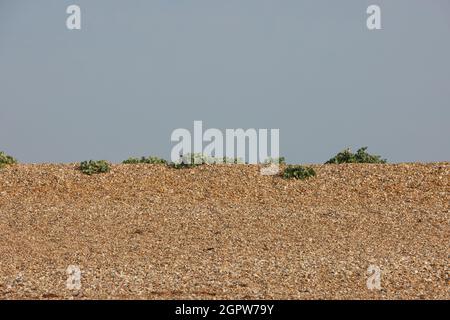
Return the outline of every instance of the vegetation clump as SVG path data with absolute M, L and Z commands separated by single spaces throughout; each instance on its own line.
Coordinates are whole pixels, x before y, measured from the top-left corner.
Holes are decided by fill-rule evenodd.
M 17 160 L 11 156 L 8 155 L 2 151 L 0 151 L 0 167 L 4 166 L 5 165 L 17 164 Z
M 170 163 L 169 166 L 176 169 L 190 168 L 205 164 L 212 163 L 212 158 L 209 157 L 201 153 L 189 153 L 184 155 L 180 155 L 180 159 L 177 161 Z
M 223 161 L 221 162 L 217 160 L 220 158 L 212 158 L 215 159 L 213 163 L 233 164 L 245 164 L 245 161 L 241 158 L 237 158 L 223 157 Z
M 285 157 L 280 157 L 276 158 L 268 157 L 264 162 L 264 164 L 278 164 L 282 165 L 286 164 L 286 162 Z
M 387 160 L 382 158 L 378 155 L 372 155 L 366 152 L 367 146 L 362 148 L 358 149 L 356 153 L 352 153 L 350 149 L 348 148 L 340 152 L 335 156 L 326 162 L 324 164 L 332 164 L 353 163 L 380 163 L 382 164 L 387 162 Z
M 99 160 L 97 161 L 91 160 L 87 161 L 84 161 L 80 163 L 79 169 L 85 174 L 90 175 L 94 174 L 105 173 L 110 171 L 110 167 L 108 162 L 104 160 Z
M 158 157 L 150 156 L 148 157 L 134 158 L 130 158 L 121 162 L 124 164 L 167 164 L 167 161 L 164 159 Z
M 308 178 L 316 176 L 316 173 L 312 167 L 307 167 L 299 165 L 288 165 L 290 166 L 286 167 L 283 173 L 283 177 L 287 179 L 293 179 L 291 178 L 297 179 L 304 180 Z
M 223 163 L 232 164 L 242 164 L 245 162 L 239 158 L 230 158 L 224 157 L 220 158 L 216 157 L 212 157 L 201 153 L 189 153 L 185 155 L 181 155 L 179 160 L 175 162 L 170 163 L 169 166 L 176 169 L 190 168 L 206 164 L 219 164 Z

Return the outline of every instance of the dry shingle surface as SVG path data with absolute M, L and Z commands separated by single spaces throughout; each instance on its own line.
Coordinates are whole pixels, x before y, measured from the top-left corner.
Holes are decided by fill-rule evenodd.
M 450 209 L 450 163 L 432 163 L 427 164 L 361 165 L 315 165 L 317 176 L 306 181 L 286 180 L 279 176 L 261 176 L 258 166 L 240 165 L 205 165 L 190 169 L 177 170 L 161 165 L 113 165 L 110 173 L 88 176 L 76 170 L 76 165 L 41 164 L 37 165 L 14 165 L 0 169 L 0 299 L 192 299 L 423 299 L 449 299 Z M 81 286 L 80 290 L 68 288 L 66 269 L 71 264 L 81 269 Z M 369 290 L 366 284 L 370 264 L 381 269 L 381 290 Z

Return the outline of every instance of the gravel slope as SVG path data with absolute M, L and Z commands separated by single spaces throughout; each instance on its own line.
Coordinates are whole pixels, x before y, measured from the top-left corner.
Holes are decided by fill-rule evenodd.
M 450 163 L 434 163 L 430 164 L 363 165 L 316 165 L 317 177 L 306 181 L 293 181 L 271 176 L 260 176 L 258 166 L 234 165 L 201 166 L 193 169 L 176 170 L 160 165 L 114 165 L 110 173 L 87 177 L 75 169 L 75 165 L 40 164 L 36 165 L 15 165 L 0 169 L 0 299 L 134 298 L 155 299 L 193 298 L 216 299 L 397 299 L 449 299 L 450 209 Z M 68 265 L 78 265 L 82 273 L 80 290 L 69 290 L 66 286 Z M 381 290 L 369 290 L 366 285 L 368 265 L 377 265 L 381 270 Z

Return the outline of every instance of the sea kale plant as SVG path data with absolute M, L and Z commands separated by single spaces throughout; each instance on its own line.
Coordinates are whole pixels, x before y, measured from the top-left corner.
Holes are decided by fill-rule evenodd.
M 91 160 L 87 161 L 84 161 L 80 163 L 79 169 L 85 174 L 90 175 L 94 174 L 105 173 L 110 171 L 110 167 L 108 162 L 104 160 L 99 160 L 97 161 Z
M 326 162 L 325 164 L 332 164 L 353 163 L 380 163 L 382 164 L 387 162 L 387 160 L 382 158 L 378 155 L 372 155 L 366 152 L 367 146 L 362 148 L 358 149 L 356 153 L 352 153 L 350 149 L 348 148 L 340 152 L 335 156 Z
M 170 163 L 169 166 L 176 169 L 189 168 L 195 167 L 200 165 L 209 164 L 244 164 L 244 161 L 240 158 L 231 158 L 223 157 L 221 158 L 213 157 L 200 153 L 189 153 L 185 155 L 181 155 L 179 160 L 175 162 Z
M 124 164 L 167 164 L 167 161 L 164 159 L 158 157 L 150 156 L 151 157 L 131 158 L 127 159 L 122 162 Z
M 213 161 L 212 163 L 216 163 L 221 164 L 219 163 L 228 164 L 245 164 L 245 161 L 241 158 L 236 158 L 238 157 L 233 158 L 229 157 L 223 157 L 222 163 L 221 161 L 220 163 L 219 158 L 213 158 L 212 157 Z
M 285 157 L 273 158 L 270 157 L 268 158 L 264 161 L 264 164 L 278 164 L 282 165 L 286 164 L 286 162 Z
M 293 179 L 291 178 L 297 179 L 304 180 L 308 178 L 313 177 L 317 174 L 316 173 L 312 167 L 307 167 L 299 165 L 290 165 L 285 168 L 285 169 L 282 175 L 284 178 L 289 179 Z
M 17 162 L 17 160 L 11 156 L 8 155 L 2 151 L 0 151 L 0 167 L 4 166 L 5 165 L 16 164 Z
M 212 163 L 212 158 L 208 156 L 201 153 L 189 153 L 184 155 L 180 155 L 180 159 L 169 164 L 169 166 L 176 169 L 191 168 L 200 165 Z

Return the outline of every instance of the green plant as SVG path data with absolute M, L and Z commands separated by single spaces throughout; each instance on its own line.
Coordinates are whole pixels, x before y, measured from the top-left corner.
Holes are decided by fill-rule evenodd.
M 225 164 L 245 164 L 245 161 L 240 158 L 234 157 L 236 158 L 224 157 L 222 163 Z M 217 163 L 221 163 L 220 161 L 216 161 Z M 215 159 L 219 159 L 217 158 L 212 158 Z
M 285 157 L 281 157 L 275 158 L 268 157 L 264 162 L 264 164 L 270 164 L 275 163 L 282 164 L 286 164 L 286 162 Z
M 167 164 L 167 161 L 164 159 L 157 157 L 149 156 L 151 157 L 131 158 L 127 159 L 122 162 L 124 164 Z
M 293 178 L 302 180 L 306 179 L 310 177 L 314 177 L 316 174 L 313 168 L 311 167 L 307 167 L 299 165 L 290 165 L 284 170 L 283 175 L 283 177 L 289 179 Z
M 184 155 L 180 155 L 180 159 L 177 161 L 170 163 L 169 166 L 176 169 L 190 168 L 208 163 L 211 163 L 210 157 L 200 153 L 191 153 Z
M 353 163 L 387 163 L 386 159 L 382 159 L 380 155 L 372 155 L 366 152 L 367 147 L 363 147 L 358 149 L 356 153 L 352 153 L 350 149 L 348 148 L 340 152 L 335 156 L 326 162 L 325 164 L 330 164 Z
M 1 167 L 5 165 L 16 164 L 17 162 L 18 161 L 14 158 L 1 151 L 0 152 L 0 167 Z
M 91 160 L 88 161 L 84 161 L 80 163 L 79 169 L 85 174 L 89 175 L 109 172 L 110 168 L 108 161 L 102 160 L 97 161 Z
M 208 164 L 242 164 L 245 162 L 240 158 L 234 158 L 224 157 L 220 158 L 216 157 L 211 157 L 207 155 L 200 153 L 189 153 L 185 155 L 181 155 L 179 160 L 175 162 L 170 163 L 169 166 L 173 168 L 179 169 L 186 168 L 190 168 L 201 165 Z

